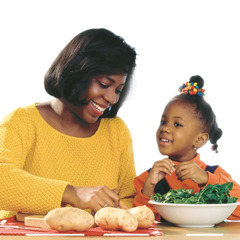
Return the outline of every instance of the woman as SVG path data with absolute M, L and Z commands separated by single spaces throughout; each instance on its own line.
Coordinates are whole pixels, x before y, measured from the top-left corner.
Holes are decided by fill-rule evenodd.
M 116 116 L 126 96 L 135 66 L 136 52 L 120 37 L 105 29 L 89 29 L 74 37 L 58 56 L 46 74 L 44 82 L 46 91 L 55 98 L 45 103 L 37 103 L 23 108 L 19 108 L 5 117 L 0 126 L 0 179 L 1 183 L 0 194 L 0 218 L 13 216 L 17 211 L 28 213 L 45 214 L 55 208 L 69 204 L 74 207 L 96 211 L 105 206 L 118 207 L 121 202 L 131 208 L 134 192 L 133 180 L 136 175 L 133 157 L 132 140 L 128 129 L 122 120 Z

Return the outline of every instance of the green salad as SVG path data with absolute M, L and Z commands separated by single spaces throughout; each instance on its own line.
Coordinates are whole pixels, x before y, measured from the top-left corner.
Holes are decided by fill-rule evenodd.
M 193 194 L 193 190 L 191 189 L 186 190 L 186 189 L 173 190 L 173 189 L 168 191 L 168 192 L 163 195 L 157 193 L 151 196 L 151 199 L 157 202 L 165 203 L 198 204 L 215 204 L 230 203 L 234 203 L 239 199 L 236 197 L 231 197 L 230 194 L 230 190 L 232 190 L 233 184 L 233 182 L 229 182 L 219 185 L 221 184 L 216 184 L 214 185 L 210 184 L 205 187 L 199 192 Z

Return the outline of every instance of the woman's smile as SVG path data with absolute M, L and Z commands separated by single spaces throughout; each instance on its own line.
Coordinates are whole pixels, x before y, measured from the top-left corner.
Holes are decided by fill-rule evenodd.
M 89 123 L 93 123 L 97 121 L 99 117 L 103 115 L 104 111 L 108 109 L 111 106 L 115 104 L 119 101 L 120 95 L 121 92 L 125 84 L 126 79 L 127 75 L 125 74 L 119 74 L 115 75 L 108 75 L 98 76 L 93 78 L 90 85 L 85 97 L 88 104 L 87 105 L 82 107 L 81 112 L 81 117 L 85 122 Z
M 89 102 L 91 107 L 92 107 L 93 112 L 98 116 L 101 116 L 103 113 L 109 106 L 102 106 L 101 104 L 101 106 L 92 100 L 90 100 L 90 102 Z

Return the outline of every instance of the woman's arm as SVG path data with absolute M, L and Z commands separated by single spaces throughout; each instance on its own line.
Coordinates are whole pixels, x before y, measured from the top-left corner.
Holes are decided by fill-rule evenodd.
M 26 164 L 32 164 L 25 162 L 29 153 L 34 146 L 34 128 L 28 117 L 25 117 L 24 111 L 16 111 L 16 112 L 6 117 L 0 125 L 0 180 L 1 184 L 0 191 L 0 210 L 13 211 L 20 211 L 28 213 L 33 213 L 42 214 L 46 213 L 52 209 L 61 206 L 61 201 L 64 190 L 69 183 L 64 181 L 43 178 L 34 175 L 24 170 L 26 168 Z

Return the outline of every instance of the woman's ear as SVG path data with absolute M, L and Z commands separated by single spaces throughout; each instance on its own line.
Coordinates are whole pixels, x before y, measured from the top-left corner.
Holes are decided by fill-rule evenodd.
M 194 145 L 197 149 L 201 147 L 209 140 L 209 136 L 208 133 L 200 133 L 196 138 Z

